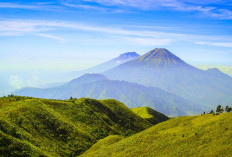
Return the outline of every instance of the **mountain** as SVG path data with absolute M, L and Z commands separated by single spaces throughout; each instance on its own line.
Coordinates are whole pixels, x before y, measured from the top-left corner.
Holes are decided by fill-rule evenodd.
M 134 59 L 139 57 L 140 55 L 135 52 L 128 52 L 124 53 L 115 58 L 98 65 L 84 70 L 70 73 L 69 76 L 76 77 L 80 76 L 87 73 L 101 73 L 107 70 L 115 67 L 126 62 Z
M 131 109 L 133 113 L 134 112 L 137 115 L 144 119 L 145 119 L 151 123 L 152 124 L 156 124 L 161 122 L 166 121 L 170 118 L 169 117 L 148 107 L 136 107 L 138 108 L 133 108 Z
M 187 99 L 204 105 L 208 107 L 214 107 L 219 104 L 232 104 L 232 78 L 216 69 L 212 69 L 206 71 L 198 69 L 186 63 L 166 49 L 159 48 L 150 51 L 146 54 L 104 72 L 105 75 L 110 79 L 123 80 L 131 82 L 140 84 L 146 86 L 150 86 L 157 87 L 175 94 Z
M 29 96 L 42 98 L 55 99 L 69 99 L 71 96 L 77 98 L 85 97 L 97 99 L 107 99 L 112 98 L 120 101 L 127 105 L 130 108 L 146 106 L 154 109 L 171 117 L 175 117 L 177 116 L 198 114 L 202 112 L 203 110 L 201 106 L 186 99 L 184 99 L 176 95 L 154 87 L 147 87 L 133 83 L 131 83 L 124 81 L 110 80 L 103 75 L 99 74 L 86 74 L 63 85 L 51 88 L 44 89 L 34 88 L 24 88 L 20 90 L 14 92 L 13 94 L 23 96 Z
M 109 136 L 101 140 L 80 156 L 85 157 L 96 157 L 100 155 L 101 157 L 118 156 L 118 157 L 129 156 L 137 157 L 144 156 L 231 156 L 232 152 L 232 137 L 231 139 L 232 132 L 232 128 L 231 124 L 232 118 L 232 113 L 226 113 L 218 115 L 208 115 L 188 117 L 182 117 L 169 120 L 158 124 L 152 127 L 134 135 L 129 137 L 125 138 L 118 136 Z
M 93 82 L 105 80 L 108 80 L 108 78 L 101 74 L 86 74 L 84 75 L 83 75 L 79 77 L 76 79 L 72 80 L 65 85 L 79 85 Z
M 195 66 L 201 69 L 207 70 L 208 69 L 216 68 L 223 72 L 223 73 L 228 74 L 231 78 L 232 76 L 232 66 L 230 65 L 202 65 L 196 64 Z
M 110 69 L 119 65 L 126 62 L 134 59 L 139 57 L 140 55 L 135 52 L 128 52 L 124 53 L 117 57 L 109 61 L 103 63 L 94 67 L 84 70 L 85 73 L 101 73 L 107 70 L 108 69 Z
M 190 66 L 187 64 L 179 58 L 166 49 L 161 48 L 157 48 L 153 50 L 142 56 L 137 58 L 130 62 L 133 64 L 140 64 L 140 66 L 144 66 L 149 67 L 152 65 L 152 68 L 156 67 L 171 68 L 181 66 Z
M 11 97 L 0 98 L 0 156 L 42 156 L 46 157 L 63 156 L 76 156 L 81 154 L 99 140 L 110 135 L 128 136 L 143 130 L 152 126 L 149 122 L 136 115 L 123 104 L 115 100 L 97 100 L 84 98 L 62 101 L 64 100 L 58 100 L 38 99 L 32 98 L 11 96 Z

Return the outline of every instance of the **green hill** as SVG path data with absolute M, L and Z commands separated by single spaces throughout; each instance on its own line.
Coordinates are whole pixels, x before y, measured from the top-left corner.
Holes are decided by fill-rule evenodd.
M 105 138 L 100 140 L 95 144 L 88 150 L 85 152 L 86 154 L 90 153 L 91 155 L 91 152 L 96 151 L 98 151 L 98 149 L 104 149 L 105 147 L 109 147 L 108 146 L 113 144 L 123 139 L 124 138 L 123 136 L 115 135 L 111 135 Z
M 89 148 L 99 140 L 110 135 L 118 135 L 125 136 L 133 134 L 143 130 L 151 126 L 150 123 L 136 115 L 123 104 L 115 100 L 106 100 L 96 101 L 98 100 L 84 98 L 72 100 L 53 100 L 19 97 L 13 97 L 0 98 L 0 156 L 70 156 L 77 156 Z
M 232 152 L 232 127 L 231 123 L 232 119 L 232 113 L 226 113 L 218 115 L 205 115 L 201 116 L 181 117 L 169 120 L 165 122 L 160 123 L 146 130 L 127 138 L 122 139 L 115 143 L 114 139 L 112 145 L 105 146 L 104 142 L 108 143 L 110 139 L 106 138 L 100 141 L 102 146 L 101 148 L 97 142 L 92 148 L 91 148 L 81 156 L 93 157 L 97 156 L 106 157 L 110 156 L 119 157 L 127 157 L 131 156 L 135 157 L 140 156 L 203 156 L 231 156 Z M 98 145 L 99 149 L 95 149 Z
M 165 115 L 152 109 L 148 107 L 139 107 L 137 108 L 133 108 L 131 109 L 133 113 L 134 112 L 137 115 L 144 119 L 145 119 L 151 123 L 151 124 L 155 124 L 168 120 L 169 118 Z

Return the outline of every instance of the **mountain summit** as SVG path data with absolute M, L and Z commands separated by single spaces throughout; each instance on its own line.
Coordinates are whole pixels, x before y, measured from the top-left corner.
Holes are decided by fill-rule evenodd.
M 134 59 L 140 57 L 140 55 L 135 52 L 125 52 L 127 53 L 119 54 L 121 55 L 109 61 L 102 64 L 100 65 L 105 65 L 107 64 L 112 66 L 112 65 L 116 66 L 118 65 Z
M 127 52 L 122 54 L 117 57 L 103 63 L 87 69 L 80 71 L 70 73 L 69 76 L 75 78 L 83 75 L 87 73 L 101 73 L 105 71 L 115 67 L 126 62 L 130 61 L 139 57 L 141 56 L 135 52 Z
M 122 61 L 127 60 L 128 61 L 134 59 L 138 57 L 140 57 L 140 55 L 135 52 L 127 52 L 120 55 L 120 56 L 112 60 L 120 60 L 118 61 L 124 60 Z
M 174 66 L 181 65 L 188 65 L 178 57 L 176 56 L 172 53 L 166 49 L 162 48 L 156 48 L 143 55 L 132 61 L 135 63 L 143 63 L 151 65 L 154 65 L 162 67 L 170 67 L 176 65 Z

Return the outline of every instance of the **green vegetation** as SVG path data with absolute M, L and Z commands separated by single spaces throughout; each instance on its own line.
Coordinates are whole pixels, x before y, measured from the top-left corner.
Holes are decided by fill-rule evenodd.
M 224 108 L 220 105 L 218 105 L 216 109 L 216 112 L 217 114 L 225 112 L 232 112 L 232 107 L 226 106 L 224 111 Z M 212 110 L 208 113 L 211 114 L 215 114 L 214 110 Z
M 220 105 L 218 105 L 216 111 L 218 113 L 223 113 L 224 111 L 223 107 Z
M 210 114 L 214 114 L 216 113 L 212 110 L 208 113 Z
M 232 112 L 232 107 L 226 106 L 225 109 L 226 112 Z
M 137 108 L 133 108 L 131 109 L 132 111 L 133 112 L 142 118 L 147 120 L 148 121 L 152 124 L 155 124 L 168 120 L 169 118 L 163 114 L 152 109 L 148 107 L 139 107 Z
M 104 142 L 109 143 L 107 138 L 100 141 L 103 146 L 99 148 L 95 149 L 92 147 L 81 156 L 92 157 L 98 156 L 105 157 L 112 156 L 117 157 L 134 156 L 132 157 L 149 156 L 231 156 L 232 152 L 232 127 L 231 123 L 232 119 L 232 113 L 222 113 L 224 114 L 216 115 L 207 114 L 201 116 L 181 117 L 169 120 L 158 124 L 146 130 L 129 137 L 123 139 L 118 142 L 105 146 Z M 99 144 L 97 143 L 95 146 Z
M 85 151 L 98 141 L 110 135 L 116 135 L 127 136 L 141 131 L 153 125 L 136 115 L 123 104 L 115 100 L 103 100 L 99 101 L 92 99 L 83 98 L 79 99 L 63 100 L 52 100 L 12 96 L 0 98 L 0 155 L 5 156 L 75 156 L 79 155 Z
M 108 146 L 113 144 L 123 139 L 124 138 L 123 136 L 115 135 L 111 135 L 105 138 L 100 140 L 89 149 L 84 153 L 87 153 L 87 155 L 89 151 L 89 153 L 94 152 L 99 150 L 97 149 L 104 149 L 105 147 L 109 147 Z
M 229 156 L 232 152 L 232 125 L 230 125 L 232 120 L 232 113 L 223 113 L 223 107 L 219 105 L 217 111 L 220 115 L 211 114 L 207 114 L 199 116 L 182 117 L 171 119 L 162 114 L 147 107 L 139 108 L 129 109 L 123 104 L 113 99 L 103 100 L 99 100 L 84 98 L 78 99 L 74 98 L 67 100 L 53 100 L 14 96 L 12 95 L 0 99 L 0 156 L 31 156 L 35 157 L 72 156 L 78 156 L 78 155 L 91 157 L 98 156 L 104 157 L 113 156 L 155 156 L 185 156 Z M 225 112 L 231 111 L 231 107 L 225 106 Z M 152 124 L 156 124 L 152 128 Z

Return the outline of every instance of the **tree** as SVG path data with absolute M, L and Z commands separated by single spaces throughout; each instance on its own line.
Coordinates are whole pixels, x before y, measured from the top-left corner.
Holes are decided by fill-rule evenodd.
M 223 113 L 224 111 L 223 107 L 220 105 L 218 105 L 216 111 L 218 113 Z
M 71 96 L 70 99 L 71 100 L 74 98 Z
M 232 110 L 232 108 L 228 106 L 226 106 L 225 109 L 226 112 L 231 112 Z
M 213 110 L 212 110 L 208 113 L 211 114 L 215 114 Z

